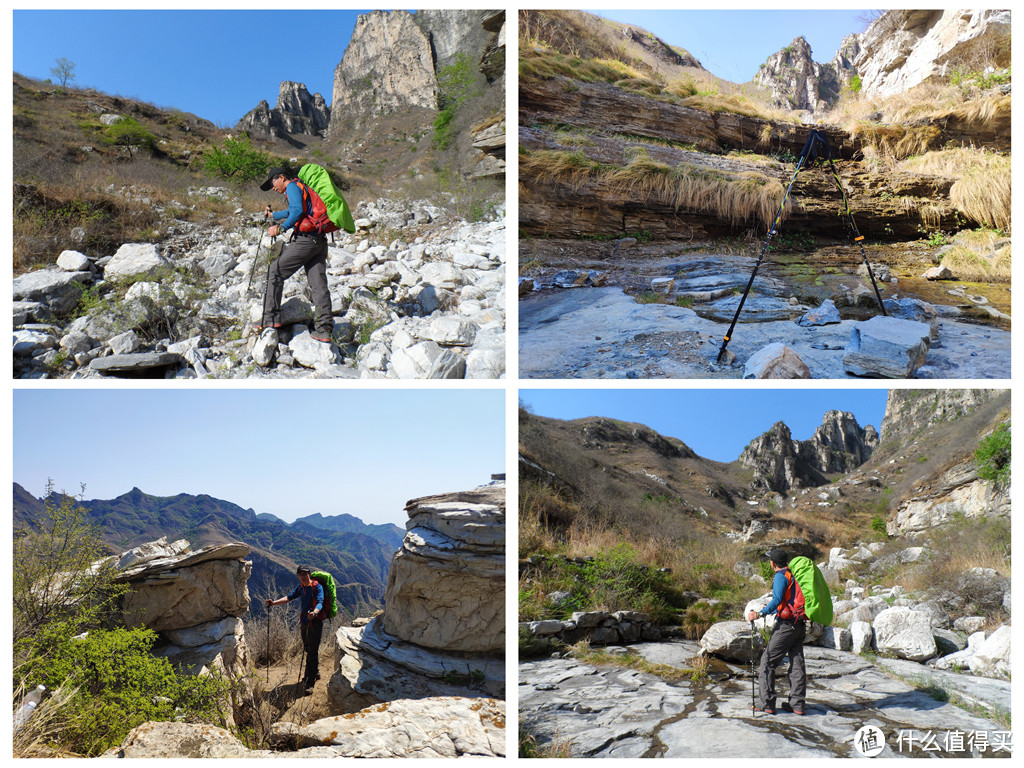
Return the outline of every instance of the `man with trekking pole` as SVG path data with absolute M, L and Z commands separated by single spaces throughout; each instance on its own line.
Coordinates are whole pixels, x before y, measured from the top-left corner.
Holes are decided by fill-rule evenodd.
M 323 585 L 311 578 L 311 569 L 306 566 L 299 566 L 296 572 L 300 583 L 288 596 L 272 600 L 267 598 L 266 607 L 287 603 L 297 598 L 301 599 L 300 610 L 300 631 L 305 659 L 305 668 L 303 678 L 306 695 L 313 692 L 316 681 L 320 678 L 318 666 L 318 652 L 323 630 L 323 621 L 325 617 L 324 604 L 325 597 Z
M 328 247 L 326 235 L 310 224 L 313 214 L 313 196 L 308 187 L 296 178 L 290 178 L 286 168 L 278 167 L 271 170 L 266 181 L 259 188 L 264 191 L 272 190 L 287 197 L 287 209 L 274 212 L 268 203 L 263 212 L 264 216 L 272 216 L 274 222 L 265 233 L 272 238 L 291 230 L 292 236 L 278 258 L 269 267 L 261 321 L 253 329 L 260 333 L 267 328 L 279 328 L 281 324 L 280 311 L 284 284 L 300 267 L 305 269 L 315 308 L 314 329 L 310 335 L 320 342 L 331 343 L 333 330 L 332 305 L 326 270 Z
M 806 675 L 803 647 L 806 631 L 806 616 L 804 612 L 802 594 L 789 568 L 790 557 L 784 550 L 773 548 L 766 553 L 774 572 L 772 600 L 759 612 L 752 610 L 748 612 L 747 618 L 752 624 L 755 619 L 775 613 L 776 617 L 770 638 L 761 656 L 758 672 L 758 690 L 757 701 L 752 704 L 753 711 L 774 714 L 776 701 L 775 680 L 776 667 L 788 655 L 790 659 L 789 677 L 790 683 L 790 708 L 797 716 L 805 713 Z

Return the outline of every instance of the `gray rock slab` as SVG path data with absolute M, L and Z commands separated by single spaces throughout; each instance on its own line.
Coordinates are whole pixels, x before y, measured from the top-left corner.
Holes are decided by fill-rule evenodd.
M 1011 706 L 1011 683 L 1007 681 L 941 670 L 906 660 L 878 658 L 877 663 L 905 681 L 928 688 L 940 688 L 970 705 L 982 707 L 991 711 L 1000 710 L 1009 713 Z
M 69 272 L 60 269 L 46 269 L 24 274 L 13 280 L 13 299 L 43 303 L 53 312 L 59 314 L 68 312 L 76 306 L 82 293 L 82 284 L 92 279 L 91 271 Z
M 105 374 L 112 375 L 154 373 L 160 376 L 165 369 L 183 364 L 185 359 L 180 355 L 166 352 L 160 353 L 151 352 L 116 355 L 94 359 L 90 364 L 90 369 Z
M 955 730 L 992 733 L 1006 729 L 994 721 L 973 715 L 947 702 L 938 701 L 908 683 L 898 680 L 863 658 L 841 651 L 805 646 L 809 682 L 807 712 L 803 717 L 782 711 L 773 716 L 753 715 L 750 710 L 750 674 L 735 666 L 733 676 L 719 682 L 683 680 L 671 683 L 651 675 L 617 667 L 584 665 L 573 658 L 520 662 L 520 724 L 542 745 L 554 743 L 568 744 L 572 757 L 733 757 L 738 758 L 857 757 L 853 742 L 857 730 L 868 723 L 882 729 L 889 743 L 881 756 L 898 757 L 897 733 L 912 733 L 919 744 L 927 731 Z M 650 660 L 665 663 L 688 654 L 687 644 L 673 642 L 630 646 Z M 782 702 L 788 697 L 788 676 L 783 666 L 776 685 Z M 990 701 L 1003 701 L 1009 692 L 1008 684 L 990 688 Z M 911 667 L 926 670 L 923 666 L 903 661 Z
M 843 363 L 847 372 L 857 376 L 889 378 L 908 378 L 923 364 L 930 346 L 930 327 L 924 323 L 890 317 L 880 316 L 857 324 L 852 331 Z
M 802 328 L 789 320 L 738 324 L 726 350 L 735 354 L 738 365 L 731 367 L 714 365 L 728 324 L 702 318 L 691 309 L 665 304 L 640 304 L 617 287 L 605 287 L 576 291 L 537 291 L 519 301 L 519 365 L 521 378 L 742 378 L 744 362 L 769 343 L 780 342 L 793 349 L 809 368 L 812 378 L 852 379 L 843 366 L 843 356 L 856 320 L 820 327 Z M 945 318 L 940 323 L 941 348 L 930 348 L 926 362 L 916 371 L 916 379 L 1005 379 L 1010 377 L 1010 332 Z

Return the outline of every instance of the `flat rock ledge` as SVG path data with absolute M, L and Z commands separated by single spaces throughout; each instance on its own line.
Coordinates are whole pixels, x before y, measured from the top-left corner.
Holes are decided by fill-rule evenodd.
M 419 757 L 447 758 L 460 757 L 505 757 L 505 704 L 493 699 L 464 699 L 449 696 L 414 700 L 404 700 L 377 705 L 352 714 L 325 718 L 303 727 L 283 722 L 272 725 L 271 743 L 281 750 L 249 750 L 225 729 L 210 725 L 169 722 L 147 722 L 132 730 L 120 745 L 104 754 L 104 758 L 216 758 Z

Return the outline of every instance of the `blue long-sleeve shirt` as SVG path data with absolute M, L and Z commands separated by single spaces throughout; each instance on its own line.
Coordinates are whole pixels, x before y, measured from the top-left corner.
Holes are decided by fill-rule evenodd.
M 787 581 L 784 569 L 775 573 L 773 584 L 773 593 L 771 602 L 765 608 L 760 611 L 759 615 L 763 616 L 768 615 L 777 611 L 783 600 L 787 585 Z
M 323 615 L 324 591 L 322 586 L 318 583 L 312 583 L 308 586 L 304 586 L 300 583 L 287 597 L 289 602 L 293 600 L 301 597 L 300 612 L 300 623 L 305 624 L 309 622 L 308 613 L 314 610 L 318 610 L 317 620 L 322 620 Z
M 286 231 L 295 225 L 303 215 L 312 214 L 312 206 L 311 202 L 304 209 L 302 192 L 298 184 L 293 181 L 286 186 L 285 194 L 287 198 L 288 206 L 286 210 L 277 211 L 273 212 L 273 220 L 278 223 L 280 233 Z

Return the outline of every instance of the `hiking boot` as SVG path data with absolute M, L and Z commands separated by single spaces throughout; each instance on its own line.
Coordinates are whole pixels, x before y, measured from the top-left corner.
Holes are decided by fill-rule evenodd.
M 790 703 L 786 702 L 781 705 L 781 710 L 788 712 L 801 716 L 803 716 L 805 713 L 804 709 L 798 709 L 793 707 Z
M 311 336 L 314 340 L 325 343 L 332 343 L 332 331 L 311 331 Z
M 751 705 L 751 710 L 756 713 L 760 712 L 771 715 L 775 715 L 775 710 L 771 708 L 766 708 L 768 707 L 763 708 L 756 706 Z
M 253 331 L 258 334 L 267 329 L 278 329 L 281 327 L 281 323 L 266 324 L 258 323 L 253 325 Z

